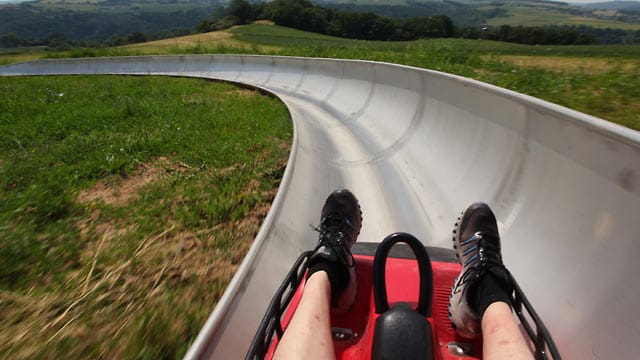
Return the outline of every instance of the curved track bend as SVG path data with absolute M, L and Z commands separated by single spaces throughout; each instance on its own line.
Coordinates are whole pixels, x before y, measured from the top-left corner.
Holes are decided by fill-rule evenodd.
M 101 74 L 167 75 L 219 79 L 262 88 L 278 96 L 289 108 L 294 122 L 295 134 L 287 170 L 271 210 L 246 259 L 186 357 L 230 359 L 242 357 L 274 291 L 298 253 L 313 246 L 317 238 L 307 225 L 318 221 L 320 207 L 329 191 L 337 187 L 350 187 L 360 199 L 365 217 L 360 241 L 379 241 L 390 232 L 407 230 L 431 246 L 449 247 L 453 220 L 469 202 L 480 200 L 490 203 L 497 214 L 503 236 L 504 259 L 550 329 L 563 355 L 569 358 L 633 358 L 640 333 L 640 313 L 635 305 L 640 295 L 640 282 L 635 278 L 640 256 L 640 133 L 556 105 L 490 85 L 444 73 L 384 63 L 322 59 L 251 56 L 195 55 L 34 61 L 2 67 L 0 75 Z

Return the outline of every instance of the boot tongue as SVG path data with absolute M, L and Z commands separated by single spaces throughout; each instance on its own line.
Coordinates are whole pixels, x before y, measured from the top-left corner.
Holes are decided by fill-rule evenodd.
M 499 240 L 497 225 L 496 220 L 492 213 L 488 213 L 483 211 L 478 211 L 473 214 L 473 216 L 466 225 L 465 228 L 474 230 L 474 232 L 480 232 L 485 237 L 489 237 L 493 240 Z
M 336 213 L 329 213 L 325 218 L 325 223 L 328 225 L 340 225 L 344 220 L 344 218 L 340 216 Z
M 326 225 L 329 229 L 337 231 L 349 231 L 352 226 L 345 217 L 340 215 L 336 213 L 330 213 L 325 219 Z

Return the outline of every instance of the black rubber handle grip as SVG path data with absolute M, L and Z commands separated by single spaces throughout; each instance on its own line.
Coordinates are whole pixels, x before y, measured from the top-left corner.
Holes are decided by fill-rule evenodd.
M 420 278 L 420 290 L 417 311 L 426 317 L 431 316 L 431 306 L 433 294 L 433 277 L 431 263 L 427 252 L 422 243 L 411 234 L 401 232 L 397 232 L 386 237 L 380 244 L 377 249 L 374 260 L 373 269 L 373 285 L 376 313 L 381 314 L 389 309 L 386 291 L 386 281 L 385 277 L 386 265 L 386 261 L 391 248 L 396 244 L 400 242 L 407 244 L 412 250 L 418 263 Z

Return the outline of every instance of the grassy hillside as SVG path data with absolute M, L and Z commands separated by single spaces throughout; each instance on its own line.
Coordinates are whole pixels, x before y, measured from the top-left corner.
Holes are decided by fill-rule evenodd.
M 623 45 L 590 45 L 586 46 L 578 45 L 571 46 L 557 45 L 525 45 L 503 42 L 466 39 L 431 39 L 403 42 L 366 41 L 340 38 L 292 29 L 267 23 L 258 23 L 249 25 L 236 27 L 224 32 L 234 34 L 234 39 L 255 45 L 266 45 L 279 46 L 279 49 L 321 48 L 325 46 L 333 48 L 350 48 L 380 51 L 401 52 L 418 45 L 426 46 L 447 45 L 461 48 L 472 53 L 487 54 L 513 54 L 536 55 L 615 57 L 632 58 L 640 56 L 640 47 Z M 206 45 L 216 46 L 215 41 Z
M 168 2 L 154 1 L 122 1 L 118 0 L 98 1 L 52 0 L 39 0 L 16 4 L 0 4 L 0 35 L 14 34 L 22 38 L 37 39 L 45 39 L 54 35 L 78 41 L 103 41 L 117 35 L 123 35 L 137 32 L 150 34 L 177 29 L 194 29 L 198 22 L 206 17 L 214 8 L 222 6 L 216 1 L 207 2 L 185 1 Z
M 629 9 L 640 10 L 640 2 L 636 1 L 607 1 L 605 2 L 591 3 L 579 4 L 575 4 L 575 5 L 587 8 L 595 9 L 608 10 L 620 10 Z

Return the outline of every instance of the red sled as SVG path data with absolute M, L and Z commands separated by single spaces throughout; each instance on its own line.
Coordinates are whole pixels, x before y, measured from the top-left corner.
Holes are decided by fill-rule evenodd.
M 453 250 L 425 246 L 412 235 L 405 233 L 394 233 L 385 238 L 381 243 L 356 243 L 352 249 L 356 265 L 357 293 L 354 305 L 345 315 L 331 314 L 331 325 L 336 359 L 482 359 L 482 339 L 470 340 L 457 335 L 448 317 L 449 294 L 461 267 Z M 250 347 L 245 359 L 271 359 L 280 340 L 298 306 L 303 291 L 308 259 L 313 251 L 307 251 L 300 256 L 279 288 L 271 302 Z M 546 359 L 549 354 L 554 359 L 561 359 L 550 335 L 513 278 L 515 286 L 513 297 L 514 307 L 524 329 L 532 341 L 537 359 Z

